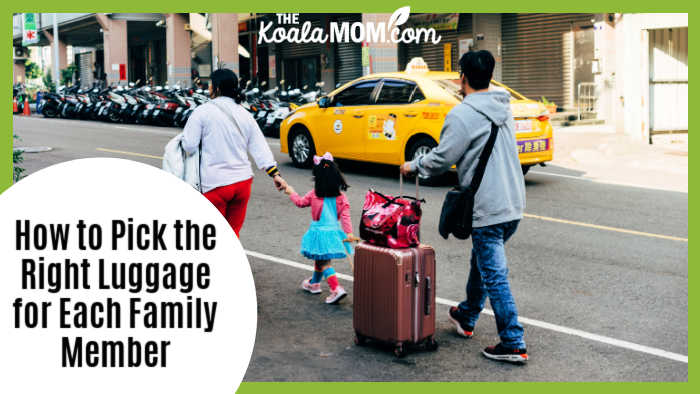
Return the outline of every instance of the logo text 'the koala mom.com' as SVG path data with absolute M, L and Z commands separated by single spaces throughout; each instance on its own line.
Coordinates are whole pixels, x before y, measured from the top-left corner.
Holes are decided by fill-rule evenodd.
M 329 32 L 320 27 L 313 27 L 311 21 L 306 21 L 300 25 L 299 14 L 277 14 L 276 22 L 278 26 L 274 27 L 275 21 L 261 22 L 258 40 L 258 44 L 267 43 L 296 43 L 300 44 L 307 43 L 346 43 L 350 42 L 359 43 L 413 43 L 430 42 L 437 45 L 441 39 L 434 28 L 419 27 L 415 28 L 398 28 L 409 20 L 410 12 L 410 6 L 397 9 L 391 16 L 387 22 L 341 22 L 333 21 L 329 23 Z

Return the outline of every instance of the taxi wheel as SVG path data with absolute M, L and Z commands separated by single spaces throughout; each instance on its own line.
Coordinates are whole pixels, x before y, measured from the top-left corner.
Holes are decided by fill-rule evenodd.
M 522 165 L 521 168 L 522 166 L 522 171 L 523 175 L 526 175 L 532 166 L 530 165 Z
M 421 137 L 412 142 L 412 143 L 407 151 L 406 160 L 413 160 L 428 153 L 438 145 L 431 137 Z M 431 176 L 417 175 L 419 178 L 419 184 L 426 186 L 430 186 L 438 184 L 442 181 L 440 176 Z
M 294 165 L 301 168 L 306 168 L 310 167 L 315 153 L 315 147 L 312 138 L 306 129 L 298 129 L 292 132 L 288 140 L 288 151 Z

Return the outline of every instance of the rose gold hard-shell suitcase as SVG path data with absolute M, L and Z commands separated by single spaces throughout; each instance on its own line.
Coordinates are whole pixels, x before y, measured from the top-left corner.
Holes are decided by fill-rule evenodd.
M 432 247 L 422 244 L 415 248 L 395 249 L 371 245 L 362 241 L 355 249 L 354 264 L 354 301 L 353 322 L 355 333 L 355 343 L 362 346 L 368 339 L 393 344 L 396 357 L 404 357 L 408 347 L 414 345 L 424 345 L 427 350 L 437 350 L 437 343 L 434 338 L 435 330 L 435 253 Z

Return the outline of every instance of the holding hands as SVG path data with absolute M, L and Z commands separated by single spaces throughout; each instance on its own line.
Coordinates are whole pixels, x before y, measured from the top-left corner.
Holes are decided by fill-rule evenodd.
M 344 242 L 357 242 L 361 241 L 361 239 L 357 237 L 352 233 L 348 233 L 350 234 L 347 234 L 347 238 L 342 241 Z
M 287 186 L 287 182 L 279 175 L 274 175 L 273 180 L 274 185 L 278 191 L 286 191 Z

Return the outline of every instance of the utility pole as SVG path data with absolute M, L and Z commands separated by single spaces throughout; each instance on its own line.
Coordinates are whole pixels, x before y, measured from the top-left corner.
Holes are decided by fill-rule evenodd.
M 59 55 L 59 44 L 58 42 L 59 38 L 58 33 L 58 29 L 57 14 L 53 12 L 53 44 L 54 54 L 53 58 L 54 58 L 53 64 L 54 84 L 56 93 L 58 91 L 58 87 L 60 83 L 59 73 L 59 62 L 60 64 Z

